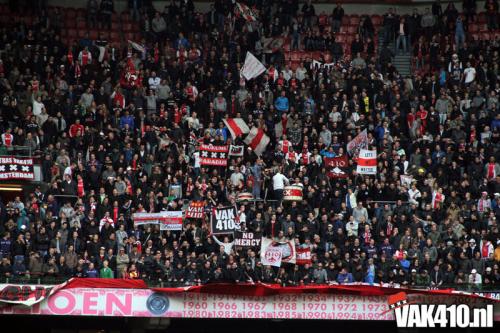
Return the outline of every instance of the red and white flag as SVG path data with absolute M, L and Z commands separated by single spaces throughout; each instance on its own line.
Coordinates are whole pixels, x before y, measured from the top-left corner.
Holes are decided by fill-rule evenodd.
M 226 145 L 220 145 L 220 146 L 209 144 L 203 144 L 199 146 L 200 156 L 200 164 L 202 165 L 223 166 L 227 166 L 228 153 L 229 147 Z
M 249 133 L 250 129 L 242 118 L 228 118 L 222 120 L 230 132 L 233 139 L 235 139 L 235 138 L 243 135 Z
M 348 154 L 354 157 L 357 157 L 359 150 L 368 148 L 369 141 L 368 138 L 367 134 L 367 130 L 365 129 L 360 133 L 352 140 L 347 144 L 347 150 Z
M 361 149 L 359 155 L 358 160 L 357 171 L 359 174 L 363 174 L 374 175 L 377 173 L 377 151 L 375 150 L 369 150 Z
M 259 128 L 253 127 L 250 131 L 250 132 L 245 139 L 244 142 L 248 145 L 253 149 L 257 156 L 260 156 L 265 150 L 270 141 L 270 138 L 265 134 L 263 130 Z
M 311 264 L 311 249 L 308 247 L 302 248 L 300 247 L 296 249 L 296 264 L 299 265 Z
M 236 2 L 236 4 L 237 14 L 242 16 L 246 21 L 251 22 L 257 21 L 257 17 L 253 10 L 246 5 L 242 3 Z

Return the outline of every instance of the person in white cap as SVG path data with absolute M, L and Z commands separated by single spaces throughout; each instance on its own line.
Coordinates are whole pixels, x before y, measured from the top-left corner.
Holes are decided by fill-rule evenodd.
M 472 269 L 468 279 L 468 283 L 471 284 L 473 284 L 478 287 L 482 284 L 482 278 L 481 274 L 478 273 L 476 269 Z

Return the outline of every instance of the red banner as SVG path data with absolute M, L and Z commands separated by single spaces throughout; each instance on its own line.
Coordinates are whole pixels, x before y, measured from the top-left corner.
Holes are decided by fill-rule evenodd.
M 327 172 L 328 177 L 333 178 L 347 178 L 348 176 L 347 170 L 348 164 L 348 160 L 346 155 L 342 156 L 340 156 L 332 158 L 326 157 L 324 157 L 323 162 L 324 160 L 324 165 L 327 167 L 328 173 Z
M 201 219 L 205 218 L 204 217 L 204 213 L 205 203 L 204 201 L 191 201 L 186 212 L 186 218 Z
M 300 265 L 311 264 L 311 251 L 309 247 L 303 248 L 299 248 L 301 247 L 297 248 L 296 249 L 296 264 Z

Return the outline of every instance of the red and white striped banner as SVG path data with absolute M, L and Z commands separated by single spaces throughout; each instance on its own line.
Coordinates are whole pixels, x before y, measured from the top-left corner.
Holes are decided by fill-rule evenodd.
M 357 173 L 362 174 L 375 175 L 377 172 L 377 151 L 375 150 L 369 150 L 361 149 L 359 155 L 357 169 Z

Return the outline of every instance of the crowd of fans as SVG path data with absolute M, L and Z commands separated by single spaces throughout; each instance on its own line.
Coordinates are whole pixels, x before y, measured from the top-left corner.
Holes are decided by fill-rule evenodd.
M 342 25 L 344 10 L 339 4 L 328 17 L 328 24 L 320 26 L 314 4 L 295 1 L 248 1 L 259 19 L 252 21 L 236 14 L 233 1 L 216 0 L 207 14 L 197 13 L 191 1 L 174 1 L 162 11 L 157 11 L 146 1 L 129 1 L 131 14 L 141 25 L 143 39 L 135 44 L 116 45 L 105 40 L 84 38 L 66 46 L 60 39 L 61 30 L 49 10 L 43 9 L 31 27 L 23 23 L 0 27 L 1 155 L 11 155 L 14 146 L 28 146 L 40 157 L 43 182 L 27 195 L 8 201 L 0 198 L 0 278 L 59 277 L 145 278 L 181 286 L 223 281 L 276 283 L 292 285 L 360 282 L 397 284 L 403 286 L 500 285 L 500 181 L 499 146 L 500 40 L 474 40 L 467 34 L 468 25 L 476 19 L 475 1 L 465 1 L 462 14 L 450 4 L 444 10 L 438 1 L 422 13 L 400 16 L 392 9 L 384 16 L 381 31 L 376 31 L 366 15 L 351 46 L 353 58 L 338 56 L 334 66 L 312 67 L 310 58 L 291 68 L 281 47 L 268 52 L 262 45 L 263 38 L 286 36 L 296 51 L 310 48 L 340 55 L 335 38 Z M 245 249 L 231 245 L 232 236 L 215 238 L 210 232 L 209 213 L 204 220 L 186 219 L 182 231 L 160 231 L 159 226 L 133 226 L 132 213 L 184 209 L 191 200 L 205 200 L 207 212 L 213 207 L 234 204 L 239 192 L 252 192 L 256 202 L 237 203 L 243 227 L 279 241 L 292 238 L 298 247 L 311 247 L 311 265 L 284 264 L 279 269 L 261 264 L 259 248 Z M 263 130 L 271 140 L 261 157 L 245 145 L 244 157 L 230 158 L 227 168 L 200 166 L 196 143 L 243 144 L 242 138 L 233 139 L 221 119 L 238 117 Z M 346 144 L 366 128 L 370 147 L 378 152 L 377 175 L 357 175 L 355 158 L 349 155 L 348 178 L 331 178 L 322 158 L 346 155 Z M 421 69 L 415 77 L 402 77 L 390 61 L 394 52 L 386 47 L 391 38 L 405 51 L 412 51 Z M 267 66 L 267 72 L 249 82 L 240 78 L 240 69 L 249 50 Z M 113 1 L 105 1 L 105 8 L 89 0 L 88 22 L 105 27 L 109 20 L 99 14 L 102 9 L 113 8 Z M 292 184 L 303 187 L 302 202 L 280 201 L 283 187 Z M 498 1 L 488 0 L 486 6 L 488 28 L 498 28 Z M 381 33 L 384 37 L 384 46 L 372 43 Z M 170 188 L 180 185 L 181 193 L 173 196 Z M 402 182 L 400 175 L 411 176 L 411 183 Z

